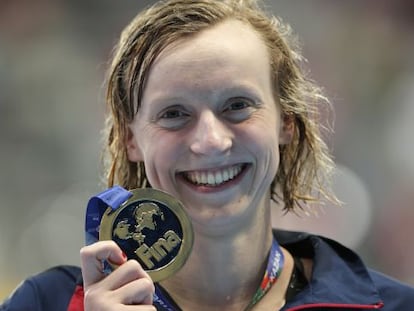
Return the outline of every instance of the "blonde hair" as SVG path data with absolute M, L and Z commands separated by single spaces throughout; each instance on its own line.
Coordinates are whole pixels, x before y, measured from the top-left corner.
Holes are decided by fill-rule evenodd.
M 289 211 L 310 201 L 316 201 L 321 197 L 336 201 L 335 197 L 329 190 L 333 162 L 327 147 L 321 136 L 321 126 L 319 118 L 321 105 L 330 108 L 329 102 L 323 95 L 320 88 L 308 78 L 302 67 L 303 59 L 293 37 L 291 29 L 274 16 L 267 16 L 254 0 L 241 0 L 216 1 L 208 0 L 170 0 L 160 2 L 138 14 L 124 30 L 114 51 L 113 59 L 108 73 L 106 98 L 109 111 L 106 124 L 107 147 L 104 153 L 106 178 L 108 186 L 118 184 L 128 189 L 149 186 L 143 162 L 135 163 L 128 160 L 126 145 L 128 137 L 128 124 L 132 122 L 140 107 L 143 92 L 151 65 L 164 48 L 178 39 L 188 37 L 228 19 L 235 19 L 245 22 L 258 32 L 269 49 L 274 94 L 279 97 L 282 112 L 293 119 L 295 128 L 292 143 L 280 146 L 280 166 L 271 186 L 271 198 L 275 201 L 283 200 L 285 210 Z

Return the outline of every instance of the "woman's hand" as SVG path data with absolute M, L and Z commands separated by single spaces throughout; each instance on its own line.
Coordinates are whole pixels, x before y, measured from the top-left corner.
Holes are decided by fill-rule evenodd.
M 81 265 L 84 284 L 84 307 L 86 311 L 103 310 L 149 310 L 154 311 L 157 309 L 151 304 L 153 303 L 154 285 L 151 279 L 138 262 L 134 260 L 127 261 L 126 257 L 117 244 L 113 241 L 100 241 L 91 245 L 83 247 L 80 252 L 81 258 Z M 103 259 L 115 264 L 120 266 L 108 275 L 103 274 Z

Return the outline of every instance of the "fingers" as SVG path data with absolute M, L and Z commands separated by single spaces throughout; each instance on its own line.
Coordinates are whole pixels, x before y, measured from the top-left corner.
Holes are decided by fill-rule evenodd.
M 150 279 L 146 278 L 140 278 L 128 283 L 114 291 L 113 290 L 113 294 L 119 296 L 117 297 L 122 297 L 121 302 L 126 305 L 135 305 L 139 304 L 148 305 L 153 305 L 153 295 L 155 291 L 154 284 Z
M 101 281 L 101 287 L 107 290 L 115 290 L 127 284 L 136 280 L 141 280 L 141 279 L 145 280 L 152 285 L 152 281 L 148 274 L 146 273 L 138 262 L 134 260 L 129 260 L 120 266 L 114 271 Z
M 154 285 L 151 279 L 138 262 L 134 260 L 127 261 L 118 245 L 112 241 L 101 241 L 81 248 L 81 265 L 85 291 L 84 302 L 85 310 L 132 310 L 130 307 L 134 307 L 133 310 L 156 310 L 152 305 L 155 290 Z M 109 261 L 120 266 L 108 275 L 103 274 L 103 260 Z
M 115 264 L 119 265 L 123 264 L 126 260 L 121 250 L 117 244 L 113 241 L 102 241 L 83 247 L 80 252 L 81 262 L 81 266 L 85 289 L 89 287 L 90 285 L 100 281 L 106 276 L 103 273 L 103 260 L 107 260 Z
M 125 285 L 114 290 L 106 290 L 102 285 L 102 281 L 92 285 L 85 291 L 84 298 L 84 302 L 85 310 L 117 310 L 115 311 L 124 310 L 156 310 L 152 305 L 153 303 L 154 286 L 151 280 L 147 278 L 139 278 L 125 284 Z M 111 275 L 127 264 L 124 264 L 110 275 Z M 135 308 L 128 308 L 132 306 Z

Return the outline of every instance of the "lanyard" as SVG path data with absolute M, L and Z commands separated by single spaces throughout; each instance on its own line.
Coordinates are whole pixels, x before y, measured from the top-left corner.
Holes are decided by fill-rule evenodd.
M 120 186 L 114 186 L 90 198 L 88 202 L 86 210 L 85 225 L 85 241 L 86 245 L 89 245 L 99 241 L 99 233 L 100 223 L 103 216 L 107 208 L 109 207 L 113 210 L 116 210 L 119 206 L 130 198 L 133 194 Z M 113 270 L 107 261 L 103 261 L 103 269 L 104 273 L 108 274 Z
M 101 220 L 108 206 L 114 210 L 115 210 L 123 203 L 132 196 L 132 193 L 123 188 L 119 186 L 114 186 L 94 196 L 89 200 L 86 211 L 85 226 L 85 241 L 87 246 L 98 241 L 99 239 L 99 228 Z
M 277 241 L 273 239 L 272 245 L 269 256 L 268 261 L 267 267 L 262 281 L 259 287 L 253 297 L 246 310 L 249 310 L 266 294 L 273 284 L 275 284 L 279 277 L 282 271 L 284 263 L 284 256 Z M 155 285 L 154 304 L 162 310 L 169 311 L 179 311 L 180 309 L 172 300 L 163 290 L 160 285 L 156 284 Z

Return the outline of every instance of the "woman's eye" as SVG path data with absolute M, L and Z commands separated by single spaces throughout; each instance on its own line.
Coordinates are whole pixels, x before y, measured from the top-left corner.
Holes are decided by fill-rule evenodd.
M 229 100 L 228 100 L 224 108 L 224 111 L 237 111 L 250 108 L 251 107 L 255 106 L 254 100 L 253 102 L 252 100 L 245 98 L 233 98 Z
M 186 114 L 183 112 L 179 110 L 170 110 L 163 112 L 160 117 L 160 118 L 165 119 L 170 119 L 184 117 Z
M 232 111 L 239 110 L 246 108 L 249 106 L 248 103 L 247 103 L 243 101 L 237 101 L 232 103 L 231 103 L 228 108 L 228 110 Z
M 184 126 L 190 119 L 190 114 L 186 111 L 177 107 L 178 108 L 173 107 L 162 111 L 158 114 L 157 121 L 158 119 L 157 123 L 163 128 L 175 130 L 180 128 Z
M 250 116 L 254 111 L 256 106 L 254 102 L 248 99 L 242 98 L 236 98 L 229 100 L 226 104 L 223 110 L 223 113 L 226 118 L 233 122 L 240 122 L 245 120 L 249 118 Z

